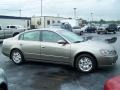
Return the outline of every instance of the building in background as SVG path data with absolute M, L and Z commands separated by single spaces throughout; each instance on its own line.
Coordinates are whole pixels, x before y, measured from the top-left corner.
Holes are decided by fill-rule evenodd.
M 67 18 L 60 17 L 48 16 L 34 16 L 32 17 L 31 18 L 31 28 L 45 28 L 52 24 L 57 23 L 61 22 L 60 21 L 64 19 L 69 19 Z
M 0 25 L 3 29 L 4 28 L 8 25 L 18 25 L 22 26 L 26 28 L 30 28 L 31 22 L 31 18 L 29 17 L 20 17 L 12 16 L 8 16 L 0 15 Z

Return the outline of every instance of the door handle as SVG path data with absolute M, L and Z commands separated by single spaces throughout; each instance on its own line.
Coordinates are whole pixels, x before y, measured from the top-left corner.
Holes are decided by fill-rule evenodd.
M 45 48 L 45 46 L 41 46 L 41 48 Z
M 23 44 L 20 44 L 21 47 Z

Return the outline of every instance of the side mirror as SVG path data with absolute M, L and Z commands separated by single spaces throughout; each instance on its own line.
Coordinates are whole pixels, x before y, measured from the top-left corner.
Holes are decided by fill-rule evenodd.
M 66 44 L 68 43 L 64 40 L 60 40 L 56 43 L 61 44 Z

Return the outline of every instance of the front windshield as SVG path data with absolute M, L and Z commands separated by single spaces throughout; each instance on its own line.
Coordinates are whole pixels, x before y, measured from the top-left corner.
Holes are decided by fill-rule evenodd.
M 64 31 L 62 30 L 57 32 L 59 33 L 65 38 L 71 42 L 74 43 L 76 43 L 84 41 L 84 39 L 76 34 L 72 32 L 68 31 Z

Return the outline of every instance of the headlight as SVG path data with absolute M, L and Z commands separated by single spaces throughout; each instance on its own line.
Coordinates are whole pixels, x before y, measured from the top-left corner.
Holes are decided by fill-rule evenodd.
M 99 51 L 101 52 L 101 54 L 105 56 L 111 56 L 116 55 L 116 51 L 114 50 L 107 50 L 103 49 Z

